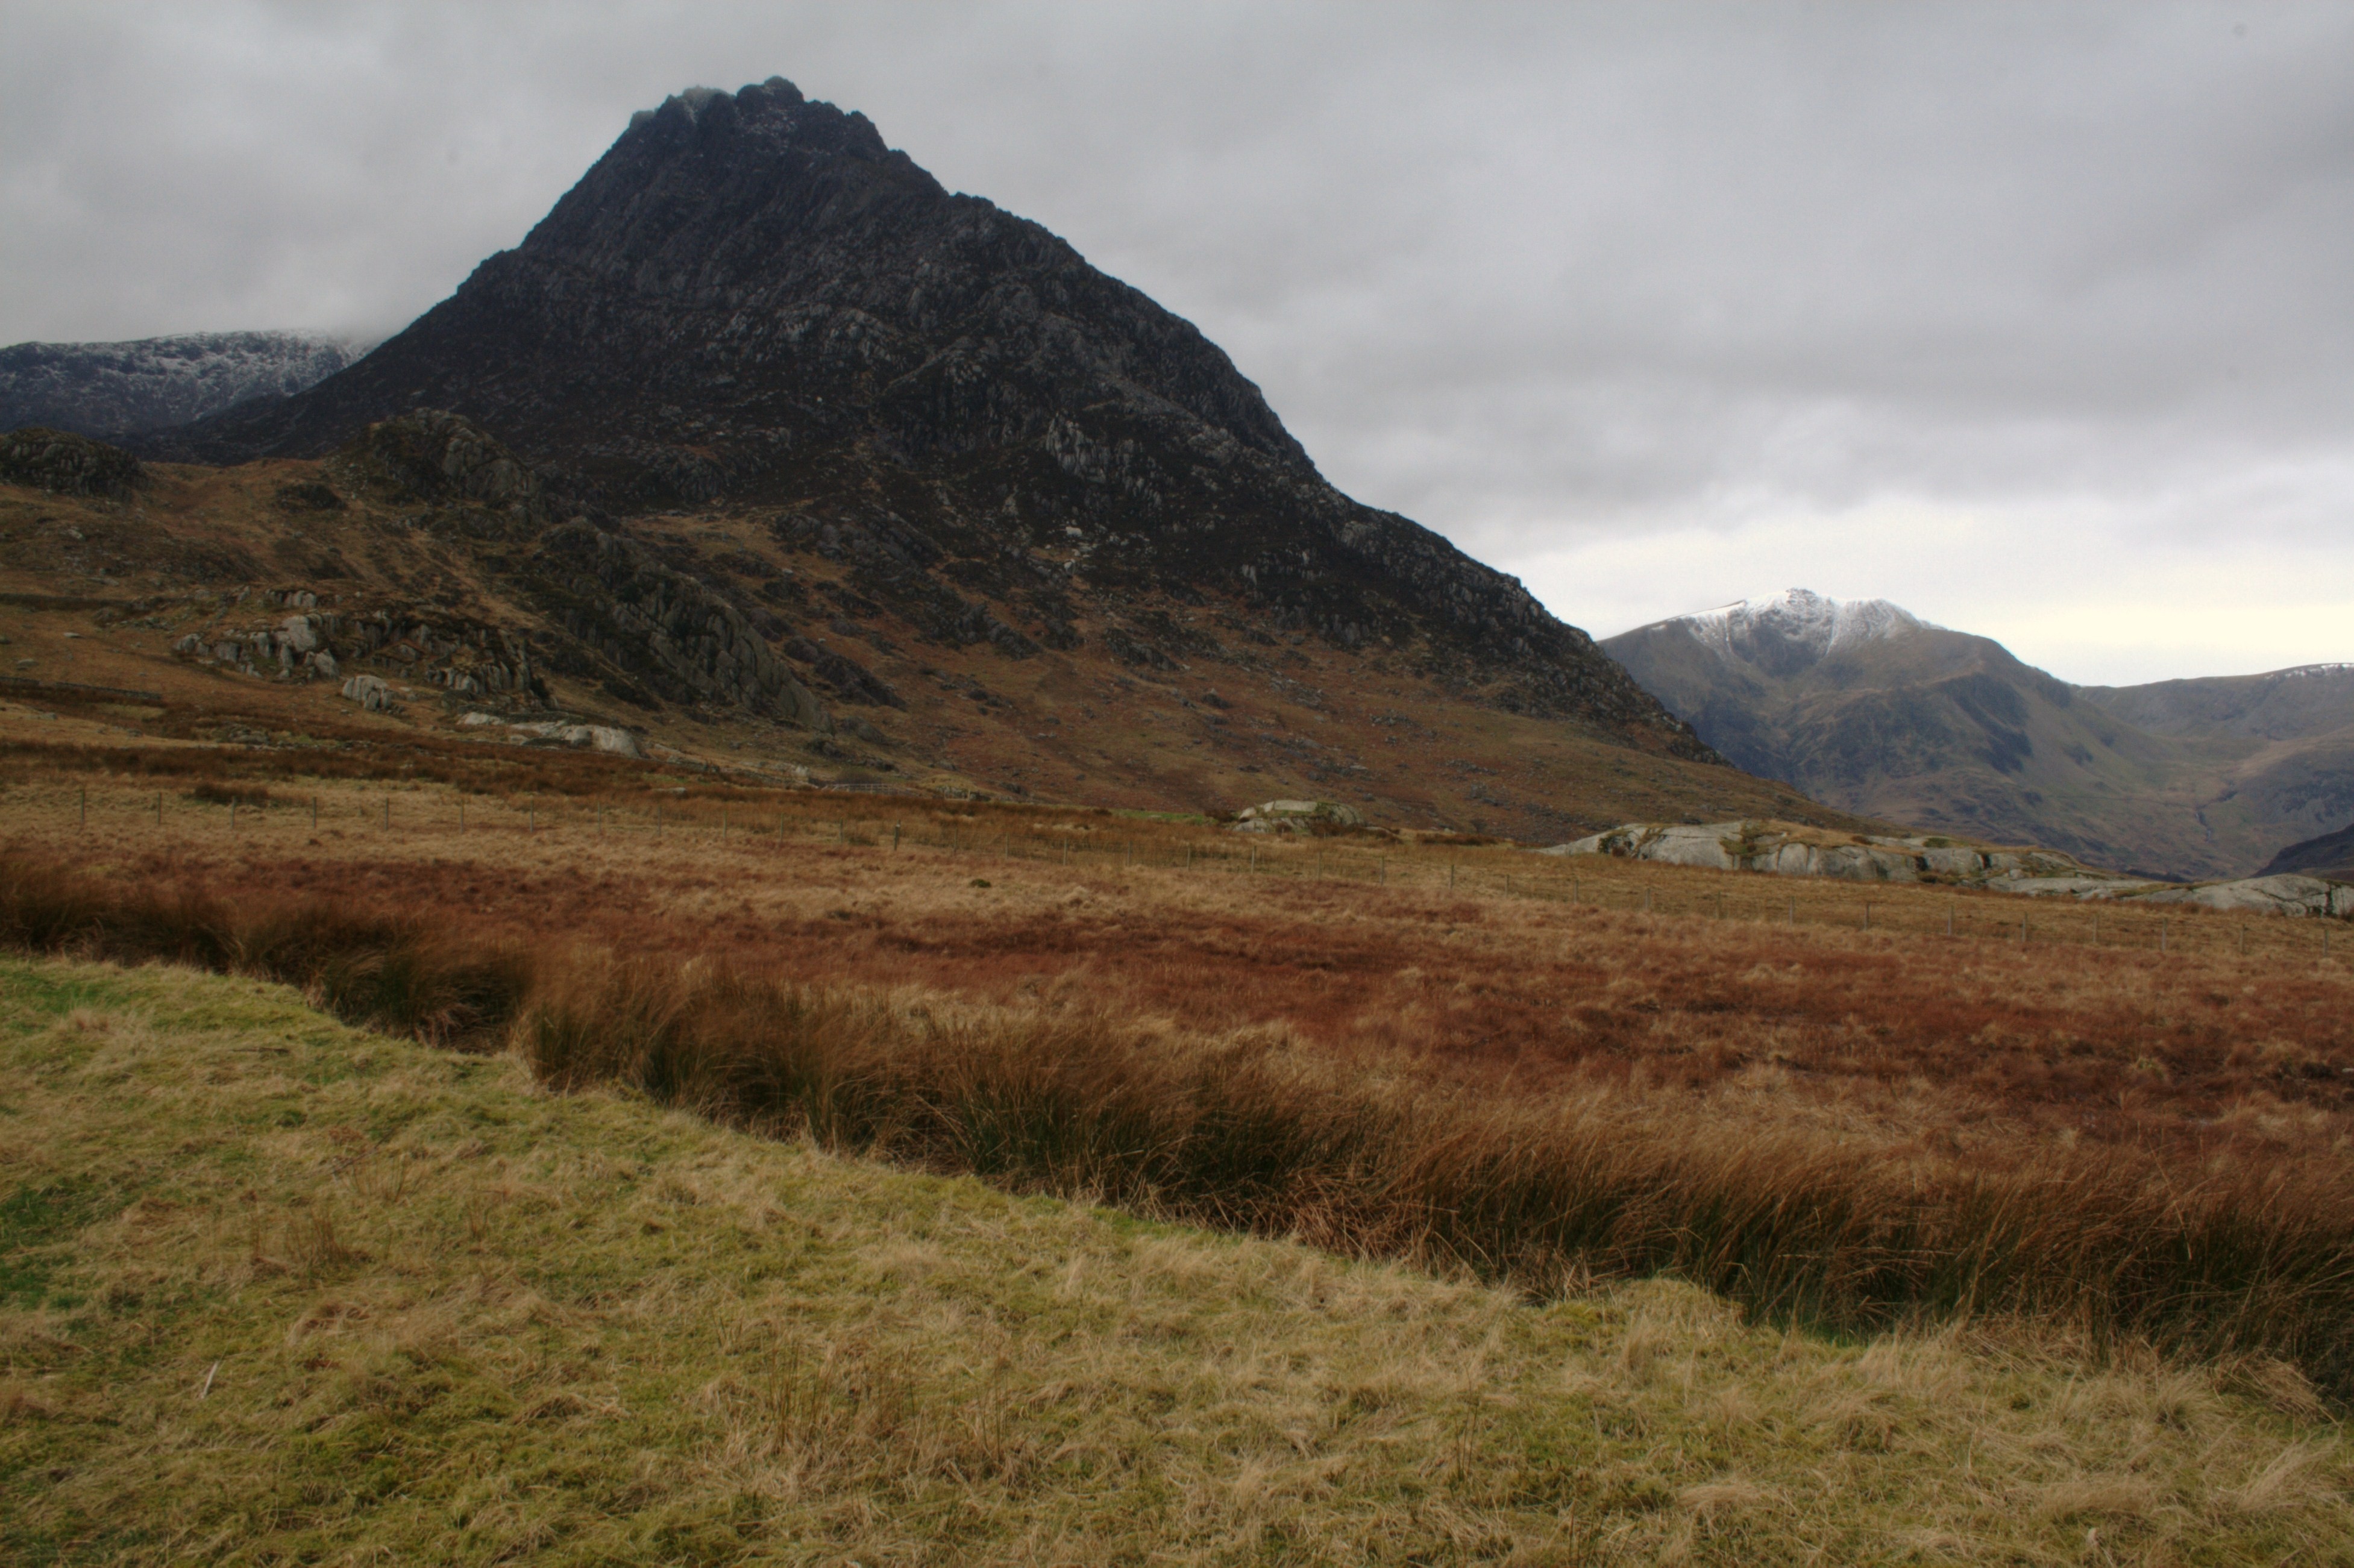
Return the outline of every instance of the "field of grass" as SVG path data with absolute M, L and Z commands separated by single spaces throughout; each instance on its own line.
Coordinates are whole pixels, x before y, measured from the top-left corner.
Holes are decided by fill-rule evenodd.
M 164 1499 L 177 1512 L 83 1556 L 223 1557 L 288 1532 L 253 1560 L 519 1554 L 875 1561 L 1259 1561 L 1381 1560 L 2343 1561 L 2345 1454 L 2327 1414 L 2354 1398 L 2354 959 L 2320 921 L 2066 906 L 1929 886 L 1875 888 L 1544 856 L 1464 834 L 1381 832 L 1256 842 L 1182 814 L 759 788 L 737 774 L 367 731 L 137 735 L 136 715 L 0 704 L 0 945 L 66 958 L 170 961 L 241 977 L 19 967 L 29 1065 L 0 1099 L 9 1320 L 10 1486 L 42 1499 L 20 1556 L 115 1530 L 94 1498 L 128 1473 L 47 1446 L 134 1432 L 149 1466 L 190 1427 L 164 1394 L 60 1426 L 63 1391 L 188 1372 L 164 1341 L 261 1312 L 288 1383 Z M 215 1193 L 167 1202 L 208 1250 L 109 1308 L 111 1270 L 164 1266 L 139 1183 L 109 1162 Z M 367 1072 L 272 1065 L 292 1032 L 398 1071 L 405 1108 L 362 1115 Z M 38 1052 L 104 1052 L 111 1032 L 140 1038 L 155 1090 L 92 1089 Z M 361 1097 L 231 1138 L 247 1066 L 270 1094 Z M 834 1215 L 821 1246 L 747 1187 L 754 1169 Z M 416 1142 L 405 1132 L 488 1095 L 515 1119 Z M 648 1193 L 706 1160 L 733 1173 L 657 1213 Z M 759 1255 L 778 1236 L 818 1273 L 773 1286 Z M 461 1428 L 509 1458 L 434 1459 Z M 158 1144 L 133 1160 L 108 1153 L 159 1116 Z M 921 1266 L 860 1263 L 889 1237 Z M 370 1036 L 306 1015 L 276 980 Z M 377 1378 L 384 1409 L 333 1404 Z
M 1719 1298 L 1665 1280 L 1606 1285 L 1551 1303 L 1459 1278 L 1161 1224 L 826 1152 L 806 1139 L 754 1136 L 607 1087 L 550 1095 L 516 1055 L 475 1055 L 349 1029 L 275 985 L 182 969 L 5 959 L 0 977 L 0 1553 L 11 1562 L 1580 1563 L 2343 1563 L 2354 1561 L 2354 1447 L 2289 1369 L 2256 1358 L 2185 1364 L 2014 1323 L 1850 1339 L 1747 1324 Z

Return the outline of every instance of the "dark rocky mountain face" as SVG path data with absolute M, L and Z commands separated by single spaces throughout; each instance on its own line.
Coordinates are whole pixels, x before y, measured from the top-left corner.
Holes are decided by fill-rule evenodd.
M 2075 688 L 2022 662 L 1992 640 L 1927 624 L 1881 600 L 1843 604 L 1799 589 L 1641 628 L 1603 642 L 1639 682 L 1738 766 L 1850 810 L 1980 838 L 2052 845 L 2094 864 L 2181 879 L 2249 874 L 2287 844 L 2354 813 L 2354 671 L 2342 679 L 2327 668 L 2231 680 L 2177 682 L 2131 688 Z
M 2354 881 L 2354 822 L 2346 827 L 2286 847 L 2263 868 L 2265 874 L 2296 873 Z
M 448 300 L 355 365 L 301 395 L 219 416 L 144 444 L 151 456 L 217 462 L 328 453 L 374 422 L 424 407 L 457 411 L 510 446 L 546 482 L 557 523 L 721 505 L 768 510 L 779 544 L 847 567 L 858 596 L 953 646 L 988 644 L 1014 660 L 1095 637 L 1125 665 L 1149 673 L 1202 655 L 1203 633 L 1178 631 L 1171 610 L 1212 609 L 1251 635 L 1305 633 L 1331 649 L 1380 657 L 1457 695 L 1516 714 L 1563 719 L 1647 749 L 1704 761 L 1712 755 L 1579 631 L 1554 620 L 1522 588 L 1405 519 L 1355 503 L 1325 482 L 1250 382 L 1193 326 L 1093 268 L 1055 235 L 974 196 L 949 194 L 866 122 L 774 80 L 731 94 L 697 90 L 642 115 L 516 249 L 492 257 Z
M 364 345 L 343 337 L 281 331 L 190 334 L 126 342 L 83 344 L 24 343 L 0 349 L 0 430 L 35 426 L 110 440 L 200 419 L 258 397 L 279 397 L 302 391 L 355 361 Z

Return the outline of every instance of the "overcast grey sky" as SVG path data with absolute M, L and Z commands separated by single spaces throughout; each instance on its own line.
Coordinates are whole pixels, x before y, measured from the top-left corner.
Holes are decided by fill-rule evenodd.
M 941 181 L 1039 220 L 1219 341 L 1343 489 L 1437 527 L 1596 634 L 1788 585 L 1894 600 L 1932 620 L 1991 635 L 2068 680 L 2122 682 L 2354 658 L 2354 4 L 1277 5 L 125 5 L 0 2 L 0 341 L 110 339 L 239 327 L 395 328 L 447 293 L 483 255 L 515 242 L 641 109 L 691 83 L 730 88 L 776 73 L 871 119 Z

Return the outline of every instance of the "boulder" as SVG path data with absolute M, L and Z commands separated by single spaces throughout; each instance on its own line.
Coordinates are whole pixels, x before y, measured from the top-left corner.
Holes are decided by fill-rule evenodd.
M 1768 821 L 1736 821 L 1706 824 L 1628 824 L 1538 852 L 1556 855 L 1604 854 L 1662 863 L 1872 883 L 1915 883 L 1926 875 L 1978 877 L 1994 862 L 2009 863 L 2019 875 L 2030 865 L 2083 873 L 2073 861 L 2039 853 L 1981 852 L 1941 840 L 1879 835 L 1832 835 Z M 1820 842 L 1829 837 L 1848 842 Z
M 393 705 L 392 690 L 381 677 L 364 673 L 355 675 L 345 681 L 340 689 L 341 695 L 360 705 L 365 710 L 372 712 L 385 711 Z
M 633 733 L 617 726 L 581 724 L 564 720 L 513 722 L 489 713 L 470 711 L 461 716 L 459 723 L 468 728 L 496 728 L 499 738 L 516 744 L 557 745 L 600 751 L 640 759 L 645 755 Z
M 1301 800 L 1274 800 L 1249 807 L 1239 812 L 1232 825 L 1233 832 L 1265 833 L 1296 833 L 1363 825 L 1364 818 L 1356 809 L 1335 801 Z

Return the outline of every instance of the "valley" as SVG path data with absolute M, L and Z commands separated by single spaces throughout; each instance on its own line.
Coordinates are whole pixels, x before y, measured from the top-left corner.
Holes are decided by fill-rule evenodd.
M 2354 822 L 2354 665 L 2323 665 L 2262 675 L 2170 682 L 2125 688 L 2076 687 L 2024 664 L 1994 641 L 1928 624 L 1883 601 L 1840 602 L 1796 590 L 1637 630 L 1604 642 L 1643 684 L 1739 766 L 1852 811 L 1994 842 L 2047 844 L 2101 867 L 2180 882 L 2253 875 L 2287 847 Z

